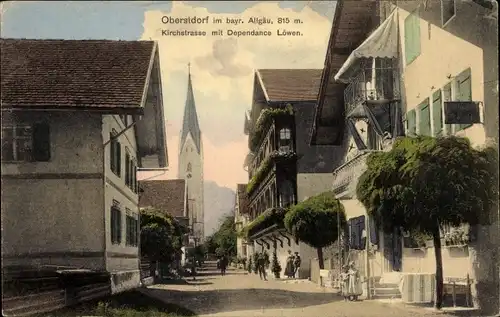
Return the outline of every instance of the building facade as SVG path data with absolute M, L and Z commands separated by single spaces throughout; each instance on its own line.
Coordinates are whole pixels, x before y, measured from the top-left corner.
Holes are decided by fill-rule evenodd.
M 237 184 L 237 189 L 235 199 L 235 205 L 234 209 L 235 219 L 235 227 L 237 232 L 239 233 L 237 237 L 237 256 L 241 258 L 247 258 L 247 239 L 241 235 L 243 229 L 248 223 L 248 214 L 246 211 L 247 207 L 246 194 L 246 190 L 247 184 Z
M 200 243 L 204 237 L 204 193 L 203 158 L 203 146 L 201 132 L 199 125 L 191 78 L 191 74 L 189 71 L 188 78 L 187 94 L 180 140 L 179 147 L 179 161 L 178 178 L 185 179 L 188 198 L 189 219 L 191 228 L 193 228 L 193 237 Z
M 329 190 L 331 186 L 331 173 L 341 156 L 334 150 L 335 146 L 317 146 L 309 144 L 310 135 L 321 74 L 321 70 L 311 69 L 265 69 L 255 71 L 252 109 L 248 114 L 244 129 L 249 135 L 249 154 L 246 161 L 249 174 L 249 182 L 246 189 L 248 203 L 247 207 L 250 223 L 281 208 L 286 208 L 309 197 Z M 268 227 L 249 235 L 250 244 L 248 254 L 261 250 L 276 253 L 284 271 L 288 251 L 299 252 L 303 261 L 298 275 L 303 278 L 310 276 L 310 260 L 318 256 L 315 249 L 294 239 L 285 230 Z
M 344 205 L 349 221 L 349 252 L 343 262 L 355 260 L 363 276 L 371 277 L 364 290 L 374 296 L 384 280 L 392 284 L 401 280 L 408 281 L 412 273 L 431 276 L 435 271 L 434 248 L 427 242 L 416 242 L 413 236 L 396 231 L 390 235 L 381 232 L 376 228 L 355 196 L 357 180 L 366 167 L 364 160 L 370 152 L 389 150 L 395 137 L 402 136 L 426 135 L 438 137 L 452 135 L 467 137 L 475 147 L 498 143 L 498 73 L 491 70 L 497 68 L 497 32 L 493 5 L 487 1 L 440 1 L 386 2 L 362 1 L 356 2 L 338 1 L 323 76 L 325 91 L 320 91 L 313 141 L 331 144 L 336 140 L 320 134 L 332 127 L 334 109 L 345 107 L 347 137 L 344 145 L 347 151 L 344 164 L 334 171 L 333 188 Z M 488 309 L 496 305 L 492 302 L 498 301 L 498 265 L 483 265 L 492 261 L 498 263 L 498 221 L 492 226 L 476 228 L 475 241 L 458 246 L 449 244 L 442 250 L 445 281 L 470 281 L 475 306 Z M 465 117 L 459 122 L 452 121 L 464 116 L 463 109 L 451 109 L 450 101 L 459 101 L 467 106 Z M 352 25 L 369 25 L 365 32 L 353 31 Z M 447 228 L 442 233 L 445 246 L 448 233 L 458 228 Z M 413 295 L 414 291 L 403 289 L 405 300 Z M 433 301 L 432 296 L 422 295 L 419 301 Z M 340 85 L 344 85 L 343 97 L 338 93 Z M 356 44 L 349 49 L 344 39 Z M 494 210 L 492 219 L 498 219 L 498 211 Z M 423 288 L 430 291 L 433 286 L 425 284 Z
M 139 241 L 137 169 L 143 167 L 143 158 L 156 158 L 156 166 L 165 167 L 167 163 L 158 50 L 156 42 L 32 40 L 2 39 L 2 103 L 2 266 L 60 270 L 86 269 L 91 271 L 111 273 L 111 291 L 116 292 L 140 286 L 138 245 Z

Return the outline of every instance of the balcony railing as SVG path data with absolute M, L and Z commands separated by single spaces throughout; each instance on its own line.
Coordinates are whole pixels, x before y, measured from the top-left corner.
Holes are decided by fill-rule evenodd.
M 347 192 L 350 196 L 355 194 L 357 180 L 362 174 L 366 169 L 366 159 L 369 154 L 376 151 L 371 150 L 367 150 L 361 152 L 355 156 L 350 160 L 342 165 L 333 172 L 333 181 L 332 188 L 334 193 L 338 195 Z
M 344 91 L 344 97 L 347 115 L 351 114 L 356 107 L 366 102 L 370 103 L 381 104 L 388 103 L 394 100 L 400 99 L 399 78 L 399 73 L 397 65 L 397 59 L 376 59 L 375 63 L 368 63 L 368 67 L 364 66 L 358 72 L 351 80 L 350 83 Z

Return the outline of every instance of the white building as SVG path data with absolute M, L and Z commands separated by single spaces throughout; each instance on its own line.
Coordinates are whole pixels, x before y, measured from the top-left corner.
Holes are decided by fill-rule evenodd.
M 139 286 L 140 282 L 138 245 L 139 241 L 138 194 L 136 170 L 145 167 L 165 167 L 167 163 L 166 142 L 158 47 L 155 41 L 45 40 L 1 39 L 2 57 L 1 105 L 2 117 L 2 268 L 22 266 L 26 269 L 85 269 L 96 272 L 108 272 L 111 276 L 112 291 L 117 292 Z
M 397 7 L 389 1 L 382 4 L 375 1 L 338 1 L 324 72 L 325 91 L 320 93 L 316 134 L 328 135 L 324 131 L 332 126 L 321 122 L 331 122 L 338 110 L 345 107 L 348 136 L 344 144 L 348 151 L 344 164 L 335 171 L 333 187 L 344 204 L 350 224 L 351 260 L 355 260 L 363 275 L 373 277 L 372 292 L 377 294 L 378 281 L 383 277 L 400 275 L 406 281 L 411 280 L 408 276 L 421 275 L 426 282 L 421 285 L 425 292 L 404 288 L 402 294 L 406 301 L 432 302 L 432 275 L 435 271 L 434 248 L 425 241 L 416 245 L 411 236 L 402 236 L 396 231 L 391 235 L 383 234 L 370 225 L 364 207 L 356 200 L 355 191 L 358 178 L 366 167 L 364 161 L 370 151 L 390 150 L 392 138 L 403 134 L 441 136 L 453 134 L 469 138 L 474 146 L 484 146 L 490 139 L 498 145 L 498 79 L 496 11 L 494 4 L 488 1 L 417 1 L 397 2 Z M 461 245 L 447 245 L 442 249 L 445 284 L 451 285 L 451 280 L 465 282 L 469 277 L 474 305 L 487 309 L 493 307 L 496 295 L 498 301 L 498 225 L 478 228 L 475 241 Z M 462 101 L 467 107 L 469 122 L 444 123 L 452 118 L 446 112 L 449 101 Z M 370 249 L 366 250 L 366 235 L 370 238 Z M 366 32 L 355 31 L 367 24 Z M 339 102 L 341 94 L 336 91 L 343 89 L 343 102 Z M 454 110 L 455 117 L 460 117 L 461 111 Z M 452 287 L 446 287 L 449 296 Z M 446 230 L 442 236 L 446 241 Z M 491 213 L 496 216 L 496 210 Z
M 193 237 L 197 242 L 201 242 L 204 237 L 204 187 L 203 164 L 203 149 L 202 136 L 198 120 L 190 71 L 188 77 L 187 96 L 184 110 L 183 123 L 179 145 L 178 162 L 179 166 L 178 173 L 178 178 L 185 179 L 188 199 L 189 219 L 189 224 L 193 231 Z

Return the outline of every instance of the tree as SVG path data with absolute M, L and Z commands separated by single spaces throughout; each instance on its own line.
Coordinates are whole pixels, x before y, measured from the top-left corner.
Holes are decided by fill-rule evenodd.
M 338 231 L 344 228 L 346 221 L 345 212 L 343 206 L 332 192 L 326 192 L 319 195 L 311 197 L 291 207 L 290 211 L 286 215 L 284 221 L 286 229 L 297 239 L 317 249 L 317 253 L 319 262 L 320 269 L 324 269 L 323 248 L 332 244 L 338 239 Z
M 141 256 L 147 257 L 150 261 L 170 264 L 176 260 L 180 254 L 184 235 L 188 232 L 188 228 L 182 225 L 174 218 L 170 215 L 154 208 L 141 209 L 140 215 L 141 235 Z
M 474 149 L 467 139 L 455 137 L 436 138 L 426 137 L 397 139 L 391 151 L 372 153 L 367 159 L 367 169 L 361 176 L 357 185 L 357 197 L 366 208 L 368 213 L 385 232 L 393 232 L 395 227 L 406 231 L 421 232 L 432 236 L 435 250 L 436 272 L 436 294 L 435 307 L 441 309 L 443 296 L 443 274 L 440 229 L 443 225 L 458 226 L 462 224 L 476 225 L 489 223 L 489 215 L 494 203 L 498 200 L 498 189 L 496 183 L 498 177 L 496 149 L 490 148 L 480 150 Z
M 220 255 L 224 254 L 227 256 L 232 256 L 236 255 L 236 251 L 237 235 L 236 229 L 234 221 L 235 219 L 234 215 L 222 217 L 220 225 L 217 231 L 207 238 L 205 242 L 205 247 L 208 253 Z

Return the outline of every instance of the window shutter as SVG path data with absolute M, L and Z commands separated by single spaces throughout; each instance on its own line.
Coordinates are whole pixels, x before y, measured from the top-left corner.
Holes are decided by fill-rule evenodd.
M 457 77 L 457 87 L 456 100 L 459 101 L 472 101 L 472 96 L 471 77 L 471 73 L 470 69 L 467 69 L 458 76 Z M 457 127 L 457 131 L 464 129 L 472 125 L 470 124 L 458 124 Z
M 50 126 L 46 123 L 38 123 L 33 126 L 33 138 L 32 153 L 34 161 L 49 161 L 51 157 L 50 140 Z
M 369 237 L 363 237 L 363 230 L 367 229 L 366 228 L 365 223 L 366 225 L 365 216 L 361 216 L 358 221 L 359 233 L 359 248 L 360 250 L 364 250 L 366 246 L 366 239 Z
M 114 173 L 115 169 L 115 157 L 116 153 L 115 150 L 115 143 L 113 140 L 113 135 L 114 134 L 110 133 L 110 147 L 109 145 L 110 153 L 110 168 Z
M 117 141 L 116 144 L 116 174 L 119 178 L 121 175 L 121 146 L 120 142 Z
M 419 110 L 419 135 L 423 135 L 430 136 L 431 134 L 430 116 L 429 99 L 426 99 L 425 101 L 420 104 L 418 108 Z
M 433 129 L 433 134 L 436 138 L 437 137 L 442 135 L 443 124 L 442 111 L 442 94 L 441 90 L 437 90 L 439 91 L 434 92 L 432 98 L 432 112 Z
M 416 134 L 416 113 L 414 109 L 412 110 L 410 110 L 407 114 L 407 120 L 408 128 L 407 135 L 411 136 L 415 136 Z
M 420 24 L 420 20 L 418 12 L 416 12 L 412 14 L 413 26 L 413 53 L 414 55 L 413 59 L 414 59 L 420 55 L 421 47 L 421 43 Z
M 413 53 L 412 48 L 412 44 L 411 40 L 412 34 L 412 26 L 411 15 L 405 19 L 404 26 L 404 33 L 405 39 L 404 37 L 405 43 L 405 56 L 406 64 L 409 64 L 412 60 Z
M 443 87 L 443 94 L 442 96 L 443 100 L 443 104 L 447 101 L 452 101 L 452 94 L 451 83 L 449 83 Z M 447 132 L 448 135 L 453 133 L 453 125 L 451 124 L 445 124 Z
M 122 231 L 121 212 L 120 210 L 117 210 L 117 243 L 120 244 L 122 240 Z

